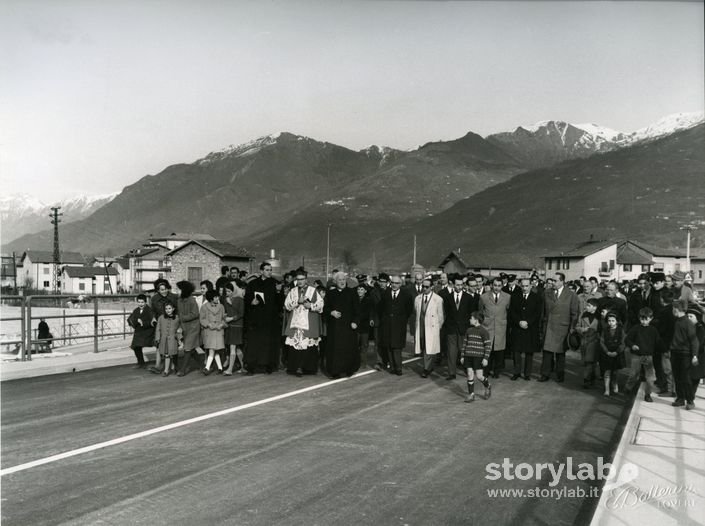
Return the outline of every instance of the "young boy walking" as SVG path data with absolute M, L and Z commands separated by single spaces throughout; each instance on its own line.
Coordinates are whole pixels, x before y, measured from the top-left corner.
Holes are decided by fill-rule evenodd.
M 698 364 L 698 353 L 699 343 L 697 338 L 695 326 L 689 321 L 686 315 L 687 311 L 687 303 L 683 300 L 674 300 L 673 305 L 673 314 L 675 318 L 673 338 L 669 347 L 677 397 L 671 406 L 678 407 L 685 406 L 686 411 L 694 409 L 694 393 L 690 375 L 690 368 Z
M 643 365 L 646 380 L 644 401 L 652 402 L 651 394 L 655 389 L 655 371 L 653 363 L 653 356 L 661 352 L 662 343 L 657 329 L 651 324 L 654 315 L 652 309 L 645 307 L 639 310 L 639 325 L 632 326 L 625 339 L 625 345 L 631 354 L 631 370 L 625 388 L 627 392 L 631 391 L 638 383 Z
M 467 377 L 468 394 L 465 399 L 467 403 L 475 401 L 474 385 L 475 375 L 484 387 L 484 399 L 489 399 L 491 395 L 491 387 L 488 379 L 483 375 L 483 369 L 487 367 L 492 346 L 489 332 L 482 325 L 484 318 L 482 313 L 475 311 L 470 315 L 470 325 L 465 334 L 462 351 Z

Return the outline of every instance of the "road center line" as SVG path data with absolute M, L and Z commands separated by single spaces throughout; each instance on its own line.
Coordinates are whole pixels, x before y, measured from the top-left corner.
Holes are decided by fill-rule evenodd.
M 0 477 L 79 455 L 120 444 L 162 432 L 182 427 L 233 413 L 261 405 L 284 399 L 353 379 L 376 373 L 376 370 L 372 369 L 355 374 L 349 378 L 342 378 L 328 381 L 260 400 L 214 412 L 132 434 L 43 458 L 8 468 L 0 470 Z M 402 361 L 403 364 L 419 360 L 419 358 L 413 358 Z

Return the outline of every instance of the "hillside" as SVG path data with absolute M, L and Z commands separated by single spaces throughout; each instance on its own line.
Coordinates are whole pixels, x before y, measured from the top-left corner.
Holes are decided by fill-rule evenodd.
M 685 246 L 685 235 L 679 229 L 684 223 L 705 219 L 705 123 L 661 139 L 582 159 L 565 162 L 552 167 L 524 173 L 463 200 L 443 212 L 397 231 L 375 243 L 376 259 L 391 262 L 412 260 L 409 238 L 415 233 L 418 240 L 418 260 L 425 265 L 436 265 L 455 246 L 476 248 L 479 252 L 512 252 L 539 256 L 547 250 L 564 247 L 589 239 L 591 234 L 597 239 L 615 239 L 630 237 L 664 247 Z M 702 244 L 702 231 L 695 231 L 693 246 Z
M 474 134 L 446 143 L 431 143 L 411 153 L 374 146 L 358 152 L 335 145 L 283 132 L 209 155 L 191 164 L 172 165 L 157 175 L 148 176 L 125 188 L 121 194 L 86 220 L 63 226 L 61 236 L 63 245 L 88 254 L 110 251 L 117 253 L 138 245 L 150 236 L 176 231 L 209 233 L 217 238 L 236 240 L 250 246 L 250 241 L 291 222 L 298 216 L 320 215 L 320 210 L 335 210 L 340 203 L 348 203 L 356 218 L 375 221 L 391 219 L 402 221 L 419 218 L 446 208 L 458 200 L 520 172 L 522 168 L 500 150 Z M 9 249 L 20 251 L 30 247 L 46 248 L 51 242 L 51 230 L 20 238 L 9 244 Z

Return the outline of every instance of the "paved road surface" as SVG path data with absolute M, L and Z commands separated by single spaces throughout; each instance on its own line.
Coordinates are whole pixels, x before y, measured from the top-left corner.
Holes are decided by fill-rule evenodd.
M 125 366 L 2 382 L 2 470 L 57 454 L 313 386 L 319 388 L 2 476 L 2 524 L 139 524 L 332 525 L 588 524 L 598 499 L 489 498 L 487 489 L 548 487 L 548 481 L 487 481 L 485 465 L 509 457 L 515 464 L 566 461 L 595 463 L 598 456 L 610 457 L 620 437 L 628 408 L 623 398 L 606 399 L 598 391 L 584 392 L 573 374 L 565 385 L 496 379 L 492 399 L 463 404 L 464 381 L 448 382 L 439 374 L 425 381 L 418 376 L 419 364 L 408 363 L 402 378 L 377 372 L 333 383 L 321 376 L 300 379 L 282 374 L 226 377 L 193 373 L 183 378 L 163 378 Z M 568 484 L 588 490 L 593 483 L 575 481 Z

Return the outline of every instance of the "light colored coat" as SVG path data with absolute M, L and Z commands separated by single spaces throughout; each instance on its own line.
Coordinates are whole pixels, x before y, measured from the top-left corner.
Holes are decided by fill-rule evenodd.
M 443 299 L 437 294 L 431 293 L 425 314 L 424 321 L 426 344 L 426 354 L 431 355 L 437 354 L 441 351 L 440 334 L 441 328 L 444 322 Z M 421 354 L 420 339 L 419 332 L 423 293 L 414 298 L 415 326 L 415 354 Z
M 511 295 L 503 291 L 500 292 L 498 302 L 494 303 L 494 293 L 490 291 L 480 295 L 479 306 L 479 310 L 484 316 L 483 326 L 489 331 L 490 339 L 493 343 L 493 351 L 500 351 L 506 349 L 506 338 L 508 318 L 508 312 L 511 300 Z
M 547 291 L 544 303 L 545 334 L 543 350 L 556 353 L 565 353 L 564 340 L 569 333 L 577 324 L 580 313 L 580 302 L 578 296 L 566 286 L 563 286 L 560 297 L 556 298 L 554 294 L 554 290 Z

